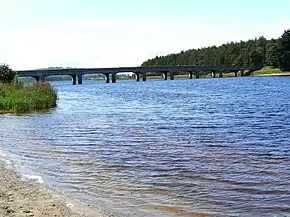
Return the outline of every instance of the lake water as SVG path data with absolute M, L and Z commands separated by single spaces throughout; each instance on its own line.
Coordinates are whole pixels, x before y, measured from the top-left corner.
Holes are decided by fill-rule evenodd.
M 0 116 L 0 152 L 6 159 L 11 161 L 15 168 L 23 174 L 41 176 L 45 183 L 70 196 L 87 203 L 92 207 L 119 216 L 143 216 L 150 217 L 177 216 L 190 216 L 196 213 L 205 213 L 217 216 L 290 216 L 290 77 L 241 77 L 243 78 L 183 79 L 171 81 L 151 80 L 145 82 L 119 81 L 115 84 L 106 84 L 101 82 L 85 81 L 83 85 L 72 86 L 70 82 L 58 82 L 54 83 L 59 95 L 58 107 L 45 113 L 36 113 L 19 116 L 6 114 Z

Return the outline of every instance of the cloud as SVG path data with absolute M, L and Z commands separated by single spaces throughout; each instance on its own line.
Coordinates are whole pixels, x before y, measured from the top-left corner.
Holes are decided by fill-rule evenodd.
M 145 60 L 153 57 L 157 54 L 166 54 L 194 48 L 223 43 L 231 40 L 235 41 L 244 40 L 258 36 L 263 35 L 267 37 L 277 37 L 283 33 L 283 31 L 289 22 L 283 21 L 277 23 L 256 24 L 250 25 L 247 23 L 228 23 L 228 25 L 224 25 L 216 23 L 205 23 L 172 19 L 160 20 L 127 20 L 123 19 L 101 20 L 89 20 L 87 19 L 68 22 L 52 24 L 35 28 L 25 29 L 14 29 L 10 31 L 1 33 L 0 52 L 0 62 L 6 62 L 16 69 L 30 69 L 53 66 L 88 67 L 105 67 L 134 66 L 139 65 Z

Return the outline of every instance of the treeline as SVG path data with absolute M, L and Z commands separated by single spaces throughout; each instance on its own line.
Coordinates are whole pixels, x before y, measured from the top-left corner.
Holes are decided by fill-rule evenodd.
M 271 39 L 269 40 L 262 36 L 258 38 L 246 41 L 232 42 L 218 46 L 214 46 L 197 49 L 192 49 L 175 54 L 171 54 L 164 56 L 158 56 L 152 59 L 149 59 L 141 64 L 143 66 L 188 65 L 249 65 L 262 67 L 263 66 L 269 66 L 278 67 L 285 71 L 286 70 L 290 70 L 290 29 L 285 31 L 281 37 L 277 39 Z

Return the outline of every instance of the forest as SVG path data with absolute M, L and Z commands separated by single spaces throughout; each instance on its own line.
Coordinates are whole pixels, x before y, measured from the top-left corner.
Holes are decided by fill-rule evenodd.
M 290 29 L 284 31 L 281 37 L 276 39 L 267 39 L 263 36 L 246 41 L 235 42 L 231 42 L 217 46 L 213 46 L 196 49 L 192 49 L 175 54 L 171 54 L 163 56 L 157 56 L 142 63 L 142 66 L 159 66 L 182 65 L 232 65 L 257 66 L 261 67 L 266 66 L 272 66 L 276 68 L 279 68 L 284 71 L 290 71 Z

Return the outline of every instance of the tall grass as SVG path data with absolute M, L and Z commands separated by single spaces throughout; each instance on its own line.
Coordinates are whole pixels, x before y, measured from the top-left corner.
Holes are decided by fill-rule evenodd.
M 281 69 L 270 66 L 267 66 L 263 67 L 263 68 L 259 70 L 254 72 L 254 75 L 258 75 L 271 74 L 282 73 Z
M 49 83 L 39 84 L 21 85 L 23 84 L 0 84 L 0 113 L 21 113 L 39 110 L 52 108 L 56 106 L 57 96 L 56 90 Z

